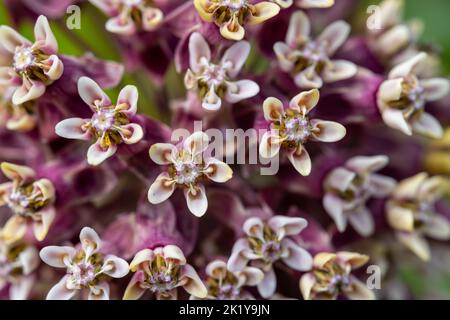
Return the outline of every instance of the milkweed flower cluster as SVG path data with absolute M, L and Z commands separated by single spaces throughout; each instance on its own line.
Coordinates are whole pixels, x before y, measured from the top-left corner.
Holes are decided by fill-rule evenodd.
M 357 0 L 120 0 L 52 1 L 6 0 L 5 7 L 12 23 L 0 22 L 0 299 L 99 300 L 155 300 L 356 299 L 425 298 L 447 296 L 429 284 L 446 279 L 441 264 L 449 258 L 450 222 L 450 179 L 449 79 L 441 71 L 438 51 L 422 44 L 420 23 L 403 20 L 401 0 L 384 0 L 379 3 L 378 19 L 361 26 Z M 63 28 L 67 7 L 76 3 L 80 8 L 82 33 Z M 419 294 L 398 271 L 409 269 L 426 284 Z M 34 21 L 34 39 L 19 33 L 26 21 Z

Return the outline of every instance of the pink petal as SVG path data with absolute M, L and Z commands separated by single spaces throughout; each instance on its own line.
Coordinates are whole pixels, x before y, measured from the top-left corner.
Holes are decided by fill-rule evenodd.
M 444 134 L 444 130 L 439 122 L 435 117 L 430 114 L 425 112 L 421 115 L 419 119 L 413 123 L 413 131 L 423 135 L 434 139 L 438 139 L 442 138 Z
M 352 78 L 356 75 L 358 71 L 358 67 L 353 63 L 348 61 L 342 60 L 333 60 L 331 63 L 326 65 L 322 73 L 322 78 L 326 83 L 331 83 Z
M 130 124 L 124 125 L 119 128 L 121 129 L 119 132 L 121 136 L 124 143 L 127 144 L 133 144 L 137 143 L 143 139 L 144 133 L 142 128 L 139 124 L 131 123 Z
M 342 200 L 338 197 L 330 193 L 326 193 L 323 199 L 323 205 L 325 209 L 330 216 L 334 221 L 337 227 L 340 232 L 345 232 L 347 225 L 347 218 L 343 210 L 343 204 Z
M 63 260 L 67 259 L 71 262 L 76 254 L 76 250 L 72 247 L 66 246 L 47 246 L 42 249 L 39 254 L 41 259 L 47 264 L 53 267 L 58 268 L 63 268 L 67 267 Z
M 17 47 L 26 46 L 31 46 L 31 42 L 26 39 L 13 29 L 7 26 L 0 26 L 0 42 L 1 44 L 9 53 L 14 54 Z
M 296 12 L 292 14 L 289 25 L 285 41 L 286 41 L 286 44 L 292 48 L 297 48 L 298 45 L 303 43 L 309 40 L 309 36 L 311 31 L 311 27 L 310 22 L 308 16 L 304 12 L 300 11 L 296 11 Z
M 126 276 L 129 272 L 129 266 L 127 262 L 123 259 L 120 258 L 113 255 L 109 255 L 105 257 L 103 268 L 105 269 L 104 273 L 114 278 L 121 278 Z
M 248 56 L 250 52 L 250 44 L 246 41 L 241 41 L 234 44 L 228 49 L 225 52 L 221 61 L 221 65 L 227 68 L 228 74 L 231 78 L 235 78 L 239 73 L 245 63 Z
M 47 54 L 54 54 L 58 52 L 58 44 L 54 35 L 50 27 L 47 18 L 42 15 L 37 18 L 34 30 L 35 38 L 36 41 L 35 46 L 40 49 Z
M 246 266 L 249 260 L 248 259 L 244 253 L 243 255 L 244 252 L 250 250 L 248 242 L 246 239 L 240 239 L 235 242 L 235 243 L 233 247 L 232 252 L 227 263 L 227 265 L 228 269 L 232 272 L 238 272 L 243 270 Z
M 346 162 L 346 167 L 351 170 L 359 174 L 364 175 L 378 171 L 384 168 L 389 162 L 389 157 L 382 155 L 377 156 L 360 156 L 354 157 Z
M 88 148 L 87 159 L 88 163 L 93 166 L 97 166 L 104 162 L 106 160 L 115 154 L 117 150 L 117 146 L 115 145 L 111 145 L 106 149 L 104 149 L 101 145 L 101 139 L 99 139 L 95 144 L 91 145 L 89 149 Z
M 27 300 L 30 293 L 35 283 L 35 278 L 34 276 L 22 277 L 24 276 L 20 277 L 17 277 L 15 281 L 10 285 L 10 292 L 9 292 L 11 301 L 12 300 Z
M 157 204 L 161 203 L 165 201 L 172 195 L 175 190 L 176 185 L 174 180 L 165 172 L 159 175 L 155 181 L 150 187 L 148 194 L 148 198 L 149 202 L 153 204 Z
M 306 220 L 302 218 L 297 217 L 275 216 L 269 219 L 268 224 L 272 230 L 276 231 L 280 239 L 286 236 L 297 235 L 304 229 L 306 228 L 308 224 Z
M 74 118 L 70 118 L 62 121 L 58 123 L 55 127 L 55 131 L 58 136 L 69 139 L 84 140 L 91 140 L 91 135 L 89 131 L 84 129 L 84 125 L 90 121 L 89 119 Z
M 182 286 L 188 293 L 198 298 L 205 298 L 208 292 L 205 286 L 192 266 L 187 264 L 182 267 L 180 277 L 180 281 L 186 283 Z
M 199 72 L 203 66 L 202 61 L 209 62 L 211 59 L 211 52 L 208 44 L 201 34 L 196 32 L 190 36 L 189 43 L 189 54 L 190 66 L 191 70 L 195 72 Z
M 75 294 L 77 290 L 72 290 L 67 288 L 66 284 L 69 276 L 67 275 L 66 275 L 53 287 L 50 290 L 47 295 L 46 299 L 49 300 L 70 300 Z
M 350 25 L 344 21 L 337 21 L 325 27 L 325 29 L 317 39 L 317 41 L 325 44 L 327 49 L 328 55 L 331 56 L 342 46 L 347 39 L 350 33 L 351 29 Z
M 270 269 L 264 273 L 264 278 L 261 283 L 259 283 L 257 287 L 259 293 L 263 298 L 267 299 L 271 297 L 275 292 L 276 291 L 277 281 L 275 273 L 273 269 L 272 268 Z
M 365 237 L 369 237 L 374 233 L 375 229 L 374 221 L 371 212 L 365 207 L 361 207 L 348 214 L 349 221 L 352 226 L 361 236 Z
M 258 217 L 253 217 L 246 220 L 243 225 L 243 230 L 247 235 L 251 237 L 255 237 L 261 239 L 263 239 L 264 234 L 263 233 L 264 224 L 262 220 Z M 277 229 L 272 229 L 275 230 Z
M 120 111 L 125 114 L 129 117 L 133 116 L 136 114 L 137 110 L 137 106 L 139 94 L 137 89 L 136 87 L 131 85 L 128 85 L 122 89 L 119 94 L 117 105 L 125 104 L 127 106 L 123 108 L 121 106 Z
M 448 79 L 440 78 L 433 78 L 435 79 L 421 80 L 420 81 L 420 85 L 424 88 L 427 101 L 436 101 L 441 99 L 448 95 L 450 88 L 450 83 Z
M 284 263 L 292 269 L 300 271 L 307 271 L 311 269 L 313 264 L 313 259 L 309 252 L 302 248 L 296 243 L 292 240 L 288 238 L 283 239 L 281 244 L 284 252 L 282 259 Z
M 101 107 L 111 106 L 111 102 L 109 98 L 95 81 L 87 77 L 81 77 L 78 81 L 78 90 L 79 94 L 83 101 L 93 109 L 93 111 L 97 111 L 94 107 L 96 104 Z
M 31 80 L 29 81 L 25 79 L 21 86 L 16 89 L 13 95 L 12 100 L 13 104 L 19 105 L 29 101 L 34 100 L 42 96 L 45 92 L 46 88 L 45 84 L 39 81 Z
M 260 89 L 257 83 L 253 81 L 249 80 L 242 80 L 234 82 L 227 82 L 227 89 L 225 93 L 225 100 L 230 103 L 236 103 L 248 98 L 254 97 L 259 93 Z
M 80 235 L 80 242 L 84 251 L 88 257 L 89 256 L 99 250 L 100 250 L 102 243 L 100 238 L 95 230 L 89 227 L 85 227 L 81 230 Z

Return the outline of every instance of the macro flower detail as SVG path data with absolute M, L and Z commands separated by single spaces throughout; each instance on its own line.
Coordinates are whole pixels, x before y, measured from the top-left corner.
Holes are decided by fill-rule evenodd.
M 372 198 L 383 198 L 389 196 L 396 186 L 396 181 L 389 177 L 375 173 L 382 169 L 388 164 L 389 160 L 386 156 L 365 157 L 361 156 L 355 157 L 347 161 L 344 166 L 336 168 L 329 173 L 325 179 L 323 188 L 325 193 L 323 199 L 323 206 L 327 212 L 334 221 L 339 232 L 345 231 L 349 222 L 360 235 L 367 237 L 374 233 L 374 223 L 372 215 L 365 203 Z
M 317 8 L 328 8 L 334 5 L 334 0 L 270 0 L 273 2 L 279 5 L 283 9 L 291 7 L 294 3 L 295 3 L 297 7 L 304 8 L 304 9 Z
M 313 300 L 317 299 L 324 300 L 336 300 L 340 295 L 352 300 L 374 300 L 375 296 L 373 292 L 368 289 L 366 285 L 351 274 L 352 270 L 359 268 L 366 264 L 369 260 L 368 256 L 350 252 L 340 252 L 336 253 L 320 253 L 315 256 L 312 271 L 307 273 L 300 278 L 300 290 L 305 300 Z
M 236 103 L 245 99 L 255 96 L 259 93 L 259 87 L 256 82 L 249 80 L 245 80 L 233 81 L 232 79 L 237 77 L 245 62 L 250 52 L 250 44 L 245 41 L 238 42 L 231 46 L 224 54 L 221 60 L 218 64 L 212 62 L 211 52 L 208 44 L 200 33 L 193 33 L 189 40 L 190 69 L 187 70 L 184 80 L 186 88 L 197 92 L 202 101 L 202 107 L 207 110 L 214 111 L 220 109 L 222 105 L 222 100 L 232 103 Z
M 243 39 L 245 35 L 245 31 L 244 26 L 249 25 L 254 25 L 259 24 L 277 15 L 280 11 L 280 7 L 274 3 L 263 1 L 253 4 L 248 0 L 194 0 L 194 5 L 200 16 L 205 22 L 214 23 L 220 28 L 220 32 L 223 37 L 230 40 L 234 40 L 238 41 Z
M 148 198 L 151 204 L 156 204 L 161 203 L 167 200 L 173 193 L 177 186 L 183 188 L 189 210 L 197 217 L 203 216 L 207 212 L 208 202 L 203 184 L 201 184 L 202 180 L 211 180 L 218 183 L 224 183 L 232 178 L 233 172 L 231 168 L 225 163 L 213 158 L 204 158 L 203 154 L 208 147 L 209 141 L 208 135 L 202 132 L 195 132 L 180 144 L 176 146 L 166 143 L 158 143 L 152 146 L 149 151 L 150 157 L 156 164 L 168 166 L 168 171 L 160 174 L 150 188 L 148 192 Z
M 57 55 L 58 49 L 58 44 L 50 28 L 47 18 L 41 15 L 37 20 L 34 28 L 35 42 L 33 43 L 23 37 L 13 29 L 7 26 L 0 26 L 0 43 L 7 52 L 8 59 L 0 65 L 0 85 L 15 88 L 12 98 L 13 104 L 18 105 L 41 97 L 46 92 L 46 87 L 56 80 L 60 78 L 63 72 L 63 64 Z
M 2 230 L 0 230 L 0 292 L 5 288 L 9 287 L 9 297 L 13 300 L 23 300 L 27 299 L 35 280 L 33 276 L 33 271 L 35 271 L 39 264 L 39 258 L 37 250 L 32 246 L 30 246 L 20 241 L 7 241 L 2 234 Z
M 72 118 L 64 120 L 57 124 L 55 130 L 59 136 L 70 139 L 85 140 L 97 140 L 89 149 L 87 153 L 87 157 L 88 163 L 95 166 L 100 164 L 116 153 L 118 147 L 121 143 L 130 144 L 137 144 L 143 137 L 143 129 L 139 124 L 131 122 L 137 111 L 138 92 L 136 87 L 130 85 L 123 88 L 119 94 L 117 104 L 114 105 L 109 98 L 99 86 L 91 78 L 83 77 L 78 80 L 78 90 L 79 94 L 85 103 L 91 108 L 93 115 L 91 119 Z
M 207 290 L 193 267 L 186 263 L 186 259 L 181 249 L 174 245 L 168 245 L 152 249 L 145 249 L 138 252 L 131 263 L 130 268 L 134 274 L 126 290 L 123 298 L 126 300 L 137 300 L 148 290 L 160 300 L 177 299 L 177 288 L 182 287 L 191 295 L 197 298 L 205 298 L 207 294 Z
M 277 281 L 275 273 L 273 269 L 274 263 L 280 260 L 284 262 L 290 269 L 301 271 L 306 271 L 310 269 L 312 264 L 312 257 L 308 252 L 297 244 L 291 237 L 299 234 L 307 226 L 307 222 L 304 218 L 299 218 L 280 216 L 275 216 L 264 222 L 259 218 L 250 218 L 244 223 L 243 228 L 247 238 L 238 239 L 233 247 L 232 252 L 227 264 L 228 268 L 231 272 L 236 272 L 244 270 L 249 263 L 253 267 L 260 269 L 264 272 L 264 278 L 262 282 L 258 284 L 258 290 L 261 296 L 265 298 L 269 298 L 275 293 L 277 285 Z
M 427 57 L 427 54 L 422 52 L 394 68 L 390 73 L 388 79 L 380 87 L 377 95 L 378 107 L 382 115 L 384 122 L 390 127 L 400 131 L 407 135 L 411 135 L 415 132 L 422 135 L 433 138 L 440 138 L 443 134 L 443 130 L 438 120 L 433 116 L 425 111 L 425 107 L 428 102 L 440 100 L 448 94 L 450 87 L 450 82 L 445 78 L 420 79 L 420 74 L 422 65 Z
M 301 10 L 292 15 L 287 33 L 285 42 L 277 42 L 274 46 L 275 53 L 277 56 L 279 65 L 282 70 L 291 74 L 297 87 L 308 89 L 315 88 L 321 88 L 324 83 L 330 83 L 351 78 L 356 75 L 357 67 L 351 62 L 343 60 L 332 60 L 331 58 L 347 39 L 350 32 L 350 27 L 345 21 L 337 21 L 328 26 L 317 39 L 313 40 L 310 37 L 311 26 L 308 17 Z
M 386 206 L 387 218 L 390 226 L 396 231 L 397 239 L 416 254 L 417 256 L 426 261 L 430 260 L 430 248 L 425 238 L 426 236 L 437 240 L 446 241 L 450 241 L 450 223 L 448 219 L 438 214 L 435 207 L 436 202 L 442 197 L 447 185 L 444 179 L 440 177 L 429 177 L 427 173 L 421 173 L 417 175 L 400 182 L 394 191 Z
M 86 227 L 80 231 L 80 244 L 75 247 L 69 246 L 47 246 L 40 251 L 40 258 L 47 264 L 56 268 L 66 268 L 66 274 L 48 293 L 47 300 L 69 300 L 75 297 L 78 292 L 82 292 L 85 288 L 89 290 L 88 300 L 109 300 L 110 296 L 110 288 L 107 282 L 108 278 L 121 278 L 127 275 L 129 271 L 129 266 L 126 261 L 113 255 L 104 255 L 101 251 L 102 243 L 97 233 L 92 228 Z
M 251 300 L 255 298 L 243 287 L 259 285 L 264 277 L 264 273 L 257 268 L 251 267 L 246 267 L 242 270 L 238 272 L 232 272 L 228 270 L 226 262 L 220 260 L 216 260 L 209 263 L 206 268 L 206 273 L 208 277 L 206 281 L 208 292 L 207 299 L 214 300 Z
M 331 83 L 351 78 L 357 74 L 357 66 L 348 61 L 342 60 L 333 60 L 332 57 L 348 38 L 350 31 L 350 27 L 345 21 L 337 21 L 328 26 L 315 40 L 311 39 L 310 34 L 311 27 L 309 19 L 305 13 L 301 11 L 297 11 L 291 17 L 288 30 L 285 41 L 275 43 L 274 48 L 281 70 L 291 74 L 295 83 L 298 87 L 307 89 L 316 88 L 321 88 L 324 83 Z
M 55 199 L 55 192 L 54 187 L 51 181 L 45 178 L 37 179 L 35 171 L 28 167 L 3 162 L 0 167 L 3 174 L 12 181 L 0 184 L 0 206 L 8 205 L 14 215 L 8 220 L 3 228 L 3 237 L 9 241 L 19 240 L 25 236 L 29 226 L 31 226 L 35 237 L 39 241 L 44 240 L 53 221 L 55 216 L 55 210 L 53 206 Z
M 304 176 L 308 176 L 311 172 L 312 163 L 305 146 L 308 141 L 327 142 L 336 142 L 344 138 L 346 134 L 346 130 L 344 126 L 336 122 L 313 119 L 309 119 L 309 113 L 315 108 L 319 101 L 320 94 L 317 88 L 307 92 L 303 92 L 294 97 L 290 102 L 288 108 L 284 109 L 283 103 L 276 98 L 269 98 L 265 100 L 263 105 L 264 117 L 270 124 L 270 130 L 263 135 L 260 142 L 260 155 L 265 158 L 273 158 L 279 154 L 282 148 L 287 150 L 289 160 L 297 171 Z
M 132 35 L 139 31 L 152 31 L 159 27 L 162 22 L 164 16 L 162 11 L 153 5 L 154 1 L 152 0 L 88 0 L 107 15 L 111 17 L 106 24 L 106 29 L 111 32 L 114 33 L 127 36 Z
M 19 105 L 13 104 L 11 97 L 11 95 L 15 89 L 11 90 L 7 90 L 0 99 L 0 112 L 1 116 L 0 125 L 4 123 L 7 129 L 12 131 L 23 132 L 28 132 L 32 130 L 36 127 L 35 101 L 28 101 Z

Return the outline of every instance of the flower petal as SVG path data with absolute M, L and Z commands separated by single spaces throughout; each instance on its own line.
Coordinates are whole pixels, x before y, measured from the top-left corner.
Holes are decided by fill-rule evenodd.
M 56 55 L 52 55 L 47 59 L 42 61 L 42 64 L 44 64 L 48 66 L 48 70 L 44 71 L 45 75 L 52 81 L 58 80 L 62 75 L 64 71 L 64 66 L 62 62 L 58 56 Z
M 176 185 L 174 180 L 165 172 L 160 174 L 151 186 L 148 192 L 148 198 L 149 202 L 153 204 L 157 204 L 161 203 L 165 201 L 172 195 L 175 190 Z
M 366 175 L 380 170 L 384 168 L 389 162 L 389 157 L 382 155 L 377 156 L 358 156 L 353 158 L 346 162 L 346 167 L 351 170 L 361 175 Z
M 67 275 L 66 275 L 54 286 L 51 288 L 47 295 L 46 300 L 70 300 L 75 294 L 77 290 L 72 290 L 67 288 L 66 284 L 69 276 Z
M 414 211 L 410 209 L 399 206 L 393 205 L 388 204 L 386 210 L 387 208 L 387 219 L 390 226 L 395 229 L 401 231 L 410 232 L 414 232 Z
M 36 174 L 34 170 L 28 167 L 14 164 L 6 162 L 2 162 L 0 166 L 1 170 L 5 176 L 11 180 L 26 181 L 33 178 Z
M 339 262 L 343 264 L 348 264 L 350 265 L 352 269 L 357 269 L 361 267 L 366 264 L 369 260 L 369 256 L 353 252 L 342 251 L 337 253 L 336 257 L 338 261 Z
M 269 97 L 264 101 L 263 106 L 264 117 L 266 121 L 271 122 L 279 121 L 284 114 L 284 109 L 283 104 L 279 99 L 271 97 Z
M 312 90 L 300 93 L 291 100 L 289 104 L 289 108 L 295 110 L 302 112 L 305 115 L 309 113 L 310 111 L 316 107 L 318 103 L 320 98 L 320 94 L 319 90 L 315 89 L 312 89 Z
M 151 158 L 154 163 L 161 165 L 167 165 L 173 162 L 173 158 L 172 155 L 176 154 L 177 151 L 175 146 L 171 144 L 167 143 L 159 143 L 152 145 L 149 151 L 150 158 Z
M 199 185 L 193 188 L 185 188 L 184 193 L 187 203 L 187 205 L 191 213 L 198 217 L 202 217 L 206 213 L 208 206 L 208 201 L 206 196 L 205 189 L 203 185 Z
M 120 108 L 120 112 L 124 113 L 129 117 L 133 116 L 136 114 L 137 110 L 137 106 L 139 95 L 138 90 L 135 86 L 131 85 L 127 85 L 120 91 L 117 103 L 118 106 L 121 106 Z M 121 105 L 125 105 L 122 107 Z
M 13 242 L 23 238 L 25 236 L 27 229 L 27 223 L 26 219 L 18 215 L 15 215 L 10 218 L 9 219 L 3 227 L 2 232 L 2 236 L 9 241 Z
M 22 271 L 24 275 L 28 275 L 32 273 L 39 265 L 40 262 L 38 253 L 35 247 L 27 247 L 19 254 L 18 259 L 20 262 L 22 269 Z
M 271 159 L 278 155 L 280 151 L 281 147 L 282 141 L 281 137 L 275 132 L 271 131 L 269 131 L 265 133 L 264 134 L 261 138 L 259 149 L 260 156 L 267 159 Z
M 285 40 L 287 45 L 292 48 L 297 48 L 301 44 L 302 44 L 308 40 L 311 32 L 311 25 L 308 16 L 302 11 L 297 11 L 293 13 L 290 19 L 289 26 L 286 36 Z
M 352 78 L 356 75 L 358 71 L 358 67 L 353 63 L 348 61 L 342 60 L 334 60 L 327 64 L 326 64 L 324 69 L 321 75 L 323 80 L 328 83 L 331 83 Z
M 47 54 L 53 54 L 57 53 L 58 49 L 58 44 L 54 35 L 50 27 L 48 20 L 44 15 L 40 15 L 37 20 L 34 29 L 35 40 L 36 40 L 35 46 L 36 46 Z
M 143 271 L 137 271 L 133 276 L 124 293 L 123 300 L 138 300 L 145 293 L 146 289 L 144 289 L 141 285 L 141 283 L 145 281 L 145 276 Z
M 190 67 L 192 71 L 197 72 L 201 71 L 203 67 L 205 62 L 209 62 L 211 59 L 211 52 L 208 44 L 201 34 L 196 32 L 190 36 L 189 43 L 189 55 Z
M 248 236 L 257 238 L 262 239 L 263 239 L 264 233 L 263 235 L 264 224 L 262 220 L 258 217 L 253 217 L 246 220 L 243 225 L 243 230 Z
M 242 80 L 234 82 L 227 82 L 227 89 L 225 93 L 225 100 L 230 103 L 236 103 L 248 98 L 254 97 L 258 94 L 260 90 L 259 86 L 256 82 L 249 80 Z
M 315 88 L 320 89 L 323 85 L 323 81 L 321 77 L 317 74 L 315 65 L 312 65 L 303 71 L 295 75 L 294 80 L 295 84 L 300 88 L 304 88 L 306 89 L 311 88 Z
M 430 114 L 425 112 L 421 115 L 419 119 L 413 123 L 412 127 L 414 132 L 416 132 L 420 134 L 434 139 L 438 139 L 442 138 L 444 134 L 444 130 L 439 122 L 435 117 Z
M 74 258 L 77 252 L 75 248 L 67 246 L 48 246 L 41 249 L 39 254 L 40 258 L 47 264 L 53 267 L 58 268 L 63 268 L 67 267 L 63 260 L 68 259 L 70 262 Z
M 21 86 L 16 89 L 13 95 L 12 100 L 13 104 L 20 105 L 30 101 L 34 100 L 41 97 L 45 92 L 46 88 L 45 84 L 39 81 L 31 80 L 29 81 L 24 81 Z
M 302 276 L 299 283 L 301 294 L 302 292 L 303 299 L 307 300 L 311 300 L 311 293 L 312 289 L 316 283 L 316 279 L 314 275 L 311 273 L 307 273 Z
M 109 284 L 105 282 L 102 282 L 88 288 L 90 289 L 88 300 L 109 300 L 110 293 L 110 289 Z
M 231 78 L 235 78 L 239 73 L 245 63 L 250 52 L 250 44 L 246 41 L 241 41 L 234 44 L 228 49 L 225 52 L 221 60 L 222 67 L 226 68 L 228 74 Z
M 176 260 L 179 265 L 185 265 L 186 263 L 186 259 L 181 248 L 175 245 L 167 245 L 161 250 L 163 250 L 163 254 L 166 259 Z
M 345 137 L 346 133 L 346 128 L 342 125 L 336 122 L 313 119 L 311 120 L 311 124 L 313 128 L 313 137 L 317 140 L 323 142 L 336 142 L 341 140 Z
M 450 241 L 450 224 L 449 220 L 445 217 L 437 214 L 433 214 L 429 219 L 426 224 L 424 228 L 424 233 L 431 238 L 442 241 Z
M 191 265 L 187 264 L 182 267 L 180 275 L 180 282 L 184 282 L 183 288 L 190 294 L 198 298 L 205 298 L 207 295 L 207 290 L 194 268 Z
M 121 278 L 126 276 L 129 272 L 129 266 L 127 262 L 123 259 L 115 256 L 113 255 L 107 255 L 105 258 L 104 263 L 102 269 L 105 269 L 104 273 L 114 278 Z
M 375 229 L 374 221 L 371 212 L 367 208 L 362 206 L 357 209 L 349 214 L 348 217 L 349 221 L 352 226 L 361 236 L 365 237 L 369 237 L 374 233 Z
M 198 132 L 195 132 L 191 135 L 183 142 L 183 146 L 185 150 L 189 152 L 192 156 L 196 156 L 202 153 L 208 148 L 209 142 L 210 139 L 206 133 L 200 131 L 196 131 Z
M 413 57 L 394 68 L 389 74 L 389 79 L 402 78 L 407 76 L 410 74 L 415 74 L 416 69 L 420 63 L 421 63 L 427 58 L 427 54 L 423 52 L 419 53 Z
M 351 277 L 351 290 L 345 292 L 346 295 L 349 299 L 354 300 L 375 300 L 375 295 L 373 291 L 367 288 L 367 286 L 362 282 L 354 277 Z
M 335 195 L 327 192 L 323 198 L 323 205 L 325 209 L 330 216 L 334 221 L 339 232 L 344 232 L 347 227 L 347 218 L 343 210 L 344 205 L 341 199 Z
M 71 118 L 62 121 L 57 124 L 55 128 L 55 131 L 58 136 L 69 139 L 84 140 L 90 140 L 91 136 L 90 132 L 83 127 L 91 120 L 86 119 L 76 118 Z
M 379 198 L 385 197 L 391 194 L 395 188 L 397 184 L 396 180 L 392 178 L 385 176 L 377 174 L 371 174 L 368 178 L 368 184 L 371 192 L 374 197 L 381 197 Z
M 228 23 L 223 24 L 220 29 L 220 32 L 222 36 L 226 39 L 230 40 L 239 41 L 243 39 L 245 35 L 245 29 L 239 24 L 238 20 L 234 17 L 232 17 L 232 21 L 231 19 Z
M 18 277 L 10 286 L 10 290 L 9 292 L 11 301 L 12 300 L 27 300 L 30 293 L 34 284 L 35 284 L 35 277 L 31 276 L 27 276 L 29 277 Z
M 401 243 L 402 243 L 417 255 L 417 256 L 424 261 L 429 261 L 431 257 L 430 249 L 428 244 L 426 240 L 421 236 L 415 233 L 410 233 L 400 232 L 397 233 L 397 237 Z
M 284 238 L 282 242 L 283 251 L 285 251 L 286 255 L 282 257 L 283 262 L 292 269 L 299 271 L 307 271 L 311 269 L 313 264 L 313 259 L 309 252 L 302 248 L 296 243 L 292 240 L 288 238 Z
M 331 56 L 342 46 L 347 39 L 350 33 L 351 29 L 350 25 L 344 21 L 340 20 L 328 25 L 316 40 L 326 45 L 328 55 Z
M 9 53 L 14 54 L 17 47 L 26 46 L 30 46 L 31 42 L 26 39 L 13 29 L 7 26 L 0 26 L 0 42 L 3 48 L 6 49 Z
M 296 170 L 303 176 L 309 176 L 311 172 L 311 169 L 312 165 L 310 157 L 307 151 L 304 147 L 300 146 L 294 151 L 288 154 L 288 158 Z
M 441 99 L 448 95 L 448 94 L 450 90 L 450 83 L 448 79 L 440 78 L 433 78 L 435 79 L 420 80 L 420 86 L 424 87 L 425 93 L 425 97 L 427 101 L 436 101 Z
M 244 252 L 250 250 L 249 245 L 247 239 L 240 239 L 235 242 L 235 243 L 232 249 L 232 252 L 227 263 L 227 268 L 232 272 L 239 272 L 243 270 L 246 266 L 248 262 L 248 259 L 244 253 L 243 255 Z
M 212 277 L 215 279 L 221 280 L 225 278 L 227 274 L 227 266 L 225 262 L 220 260 L 217 260 L 210 262 L 207 266 L 205 270 L 206 274 L 210 277 Z
M 277 234 L 279 239 L 280 239 L 286 236 L 298 235 L 302 230 L 306 228 L 308 224 L 306 220 L 302 218 L 297 217 L 275 216 L 269 219 L 268 224 L 272 230 L 274 230 Z
M 215 182 L 219 183 L 223 183 L 231 179 L 233 175 L 233 172 L 231 168 L 225 163 L 214 158 L 210 158 L 205 161 L 205 171 L 204 171 L 208 178 Z
M 243 286 L 255 286 L 259 284 L 263 279 L 264 278 L 264 274 L 260 269 L 252 267 L 246 267 L 240 272 L 239 277 L 245 277 L 245 281 L 243 281 Z
M 96 104 L 100 107 L 110 106 L 111 102 L 109 98 L 106 94 L 95 81 L 87 77 L 81 77 L 78 81 L 78 91 L 80 96 L 84 102 L 96 111 L 94 107 Z
M 275 16 L 279 13 L 280 9 L 281 8 L 277 5 L 273 3 L 265 1 L 257 3 L 255 5 L 254 3 L 253 7 L 255 11 L 251 13 L 250 17 L 249 18 L 249 23 L 255 25 L 255 24 L 259 24 Z
M 159 27 L 164 17 L 163 13 L 160 9 L 156 8 L 147 8 L 143 10 L 142 15 L 142 26 L 145 31 L 152 31 Z
M 264 298 L 267 299 L 269 298 L 275 293 L 277 285 L 277 281 L 275 273 L 272 267 L 269 270 L 264 273 L 264 277 L 262 281 L 257 286 L 259 294 Z
M 222 100 L 217 93 L 214 85 L 212 85 L 209 90 L 204 97 L 202 101 L 202 107 L 207 110 L 212 111 L 216 111 L 220 109 L 222 104 Z
M 382 117 L 387 126 L 400 131 L 409 136 L 413 135 L 412 134 L 412 130 L 411 126 L 407 121 L 404 116 L 403 112 L 400 110 L 388 109 L 382 112 Z
M 33 231 L 35 236 L 38 241 L 43 241 L 47 235 L 49 229 L 54 220 L 56 214 L 54 208 L 52 207 L 45 210 L 41 211 L 41 219 L 38 221 L 33 221 Z
M 85 227 L 81 230 L 80 235 L 80 242 L 84 251 L 85 252 L 87 256 L 89 256 L 93 253 L 97 252 L 101 247 L 102 243 L 100 238 L 95 230 L 89 227 Z
M 143 139 L 144 133 L 143 129 L 139 124 L 133 123 L 131 123 L 126 125 L 122 125 L 119 132 L 121 136 L 124 143 L 127 144 L 133 144 L 137 143 Z
M 103 148 L 101 144 L 101 139 L 99 139 L 95 144 L 91 145 L 89 149 L 88 148 L 87 159 L 88 163 L 93 166 L 97 166 L 99 165 L 112 156 L 116 153 L 117 149 L 117 145 L 112 144 L 106 149 Z

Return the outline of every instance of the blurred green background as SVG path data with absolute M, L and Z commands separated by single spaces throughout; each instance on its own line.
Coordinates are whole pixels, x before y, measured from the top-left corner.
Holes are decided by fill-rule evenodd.
M 120 56 L 111 36 L 104 28 L 106 18 L 96 9 L 89 5 L 83 9 L 82 20 L 82 30 L 75 30 L 67 32 L 64 21 L 51 21 L 51 25 L 59 44 L 61 53 L 72 55 L 80 55 L 87 51 L 92 51 L 98 58 L 120 61 Z M 421 41 L 426 44 L 432 44 L 441 50 L 443 70 L 445 74 L 450 75 L 450 0 L 405 0 L 405 19 L 419 19 L 424 23 L 425 29 Z M 415 262 L 411 263 L 405 262 L 399 271 L 401 278 L 417 297 L 427 297 L 450 298 L 450 279 L 448 263 L 450 253 L 446 248 L 442 257 L 446 257 L 445 262 L 434 265 L 427 265 Z M 139 107 L 140 111 L 156 118 L 165 119 L 166 115 L 160 114 L 160 110 L 156 105 L 156 87 L 142 71 L 132 74 L 126 74 L 122 82 L 128 84 L 133 84 L 137 86 L 140 92 Z M 172 69 L 165 80 L 171 83 L 171 93 L 176 96 L 183 92 L 182 78 Z M 24 36 L 33 39 L 33 22 L 29 21 L 20 26 L 19 30 Z M 0 0 L 0 25 L 10 24 L 10 18 L 4 6 L 3 0 Z M 374 0 L 361 0 L 361 15 L 365 15 L 365 9 L 369 5 L 379 3 Z M 108 91 L 113 97 L 117 92 L 118 88 Z

